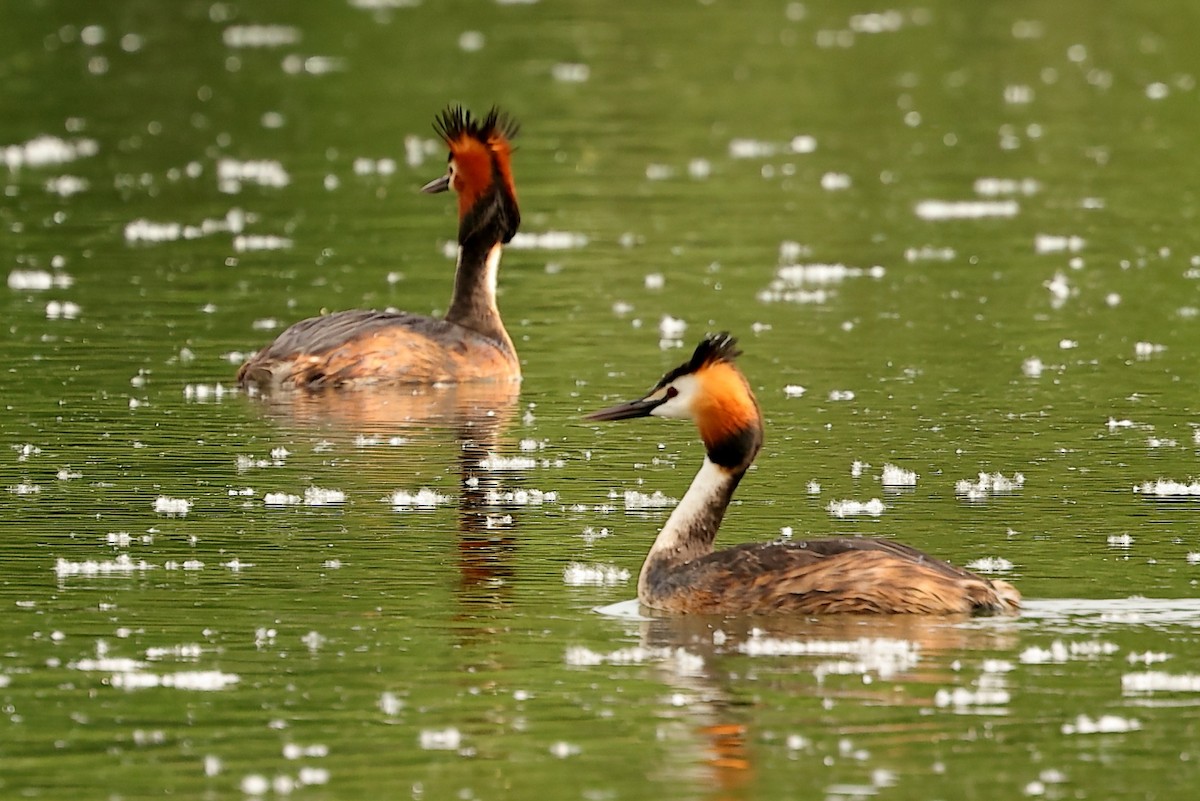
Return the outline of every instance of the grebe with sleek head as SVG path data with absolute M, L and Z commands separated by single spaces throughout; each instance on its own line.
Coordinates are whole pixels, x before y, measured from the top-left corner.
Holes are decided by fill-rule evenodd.
M 740 351 L 728 333 L 706 336 L 688 362 L 667 373 L 645 397 L 592 413 L 586 420 L 619 420 L 648 416 L 695 421 L 707 453 L 702 467 L 659 533 L 643 565 L 638 580 L 638 600 L 648 608 L 670 612 L 727 614 L 789 612 L 797 614 L 863 613 L 958 614 L 1016 613 L 1021 595 L 1007 582 L 987 579 L 889 539 L 850 537 L 745 544 L 714 552 L 713 543 L 735 489 L 760 450 L 763 438 L 762 413 L 747 381 L 734 362 Z
M 519 381 L 520 368 L 514 346 L 503 324 L 496 303 L 496 286 L 502 246 L 512 239 L 521 221 L 511 169 L 511 140 L 519 130 L 516 121 L 494 107 L 481 121 L 461 107 L 450 107 L 437 118 L 433 127 L 449 149 L 447 173 L 422 187 L 422 192 L 437 193 L 453 189 L 458 197 L 458 256 L 452 300 L 443 320 L 404 312 L 349 310 L 303 320 L 284 331 L 272 344 L 252 356 L 238 371 L 238 383 L 265 389 L 319 389 L 378 384 L 430 385 L 480 381 Z

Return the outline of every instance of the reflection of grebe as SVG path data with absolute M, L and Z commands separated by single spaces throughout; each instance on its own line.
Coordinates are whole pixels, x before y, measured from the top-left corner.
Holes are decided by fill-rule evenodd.
M 459 215 L 458 257 L 452 301 L 444 320 L 406 313 L 350 310 L 304 320 L 288 328 L 269 346 L 251 357 L 238 371 L 238 384 L 265 388 L 320 388 L 370 384 L 423 384 L 520 380 L 520 369 L 513 344 L 501 320 L 494 296 L 502 246 L 512 239 L 519 225 L 520 217 L 510 165 L 511 145 L 518 124 L 495 108 L 480 122 L 460 107 L 447 109 L 433 125 L 450 150 L 448 173 L 421 188 L 431 194 L 453 188 L 457 194 Z
M 588 420 L 616 420 L 647 416 L 694 420 L 708 452 L 702 468 L 656 538 L 637 581 L 639 602 L 650 608 L 681 613 L 793 612 L 803 614 L 836 613 L 1013 613 L 1021 596 L 1008 582 L 992 581 L 890 540 L 857 537 L 746 544 L 714 552 L 713 542 L 733 493 L 761 447 L 763 432 L 761 413 L 747 381 L 735 365 L 736 340 L 725 334 L 707 336 L 697 347 L 690 361 L 666 374 L 644 398 L 592 413 Z

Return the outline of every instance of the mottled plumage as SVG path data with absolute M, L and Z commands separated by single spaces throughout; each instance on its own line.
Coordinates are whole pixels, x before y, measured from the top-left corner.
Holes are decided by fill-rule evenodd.
M 824 614 L 839 613 L 933 614 L 1014 613 L 1019 608 L 1020 594 L 1008 582 L 989 580 L 891 540 L 857 537 L 746 544 L 714 552 L 712 546 L 732 495 L 762 445 L 762 418 L 748 383 L 735 365 L 736 343 L 727 333 L 705 338 L 688 362 L 667 373 L 644 398 L 596 412 L 589 419 L 616 420 L 650 415 L 695 420 L 707 450 L 704 465 L 658 535 L 639 576 L 638 597 L 645 606 L 666 612 L 725 614 L 758 613 Z
M 321 389 L 383 384 L 431 384 L 520 380 L 520 368 L 515 349 L 501 319 L 494 296 L 502 246 L 517 232 L 520 216 L 511 170 L 511 138 L 517 133 L 517 123 L 495 108 L 479 121 L 460 106 L 445 110 L 433 125 L 449 149 L 447 174 L 422 187 L 429 194 L 453 189 L 457 193 L 459 210 L 459 251 L 452 299 L 444 320 L 403 312 L 345 311 L 303 320 L 284 331 L 272 344 L 252 356 L 238 371 L 238 383 L 266 390 Z

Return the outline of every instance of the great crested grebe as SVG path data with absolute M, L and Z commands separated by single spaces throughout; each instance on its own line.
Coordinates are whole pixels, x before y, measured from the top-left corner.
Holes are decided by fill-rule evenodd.
M 643 565 L 638 580 L 638 600 L 648 608 L 678 613 L 744 613 L 789 612 L 800 614 L 859 613 L 917 614 L 1016 613 L 1021 598 L 1017 590 L 1006 582 L 989 580 L 891 540 L 857 537 L 745 544 L 714 552 L 713 543 L 733 493 L 762 446 L 763 428 L 759 406 L 747 381 L 733 361 L 740 354 L 734 338 L 724 333 L 705 337 L 688 362 L 667 373 L 645 397 L 589 414 L 588 420 L 619 420 L 647 416 L 694 420 L 707 450 L 703 466 L 659 533 Z
M 461 107 L 449 107 L 434 121 L 434 128 L 449 148 L 447 173 L 422 187 L 424 193 L 440 193 L 452 188 L 458 195 L 458 255 L 452 299 L 444 320 L 409 313 L 349 310 L 303 320 L 284 331 L 272 344 L 252 356 L 238 371 L 237 382 L 265 389 L 284 388 L 316 389 L 371 384 L 448 384 L 477 381 L 519 381 L 520 368 L 514 346 L 502 322 L 494 297 L 502 247 L 518 230 L 520 216 L 511 169 L 511 139 L 518 133 L 518 123 L 495 107 L 480 121 Z

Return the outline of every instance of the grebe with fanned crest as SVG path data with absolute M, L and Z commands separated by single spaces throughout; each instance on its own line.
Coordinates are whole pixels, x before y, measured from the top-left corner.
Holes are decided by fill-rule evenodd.
M 728 333 L 706 336 L 688 362 L 667 373 L 645 397 L 589 414 L 588 420 L 619 420 L 648 416 L 695 421 L 707 451 L 703 466 L 659 533 L 643 565 L 638 580 L 638 599 L 645 607 L 668 612 L 726 614 L 757 613 L 977 614 L 1016 613 L 1021 595 L 1008 582 L 987 579 L 889 539 L 850 537 L 745 544 L 714 552 L 713 543 L 735 489 L 759 452 L 763 439 L 762 413 L 747 381 L 734 362 L 740 351 Z
M 440 319 L 402 312 L 349 310 L 303 320 L 284 331 L 272 344 L 252 356 L 238 371 L 238 384 L 263 389 L 319 389 L 381 384 L 431 385 L 481 381 L 519 381 L 520 368 L 514 346 L 503 324 L 496 303 L 496 283 L 503 244 L 512 240 L 521 220 L 511 168 L 512 141 L 519 124 L 495 107 L 480 121 L 460 106 L 448 108 L 435 120 L 434 128 L 449 149 L 447 173 L 422 187 L 424 193 L 440 193 L 452 188 L 458 195 L 458 256 L 453 293 L 448 312 Z

